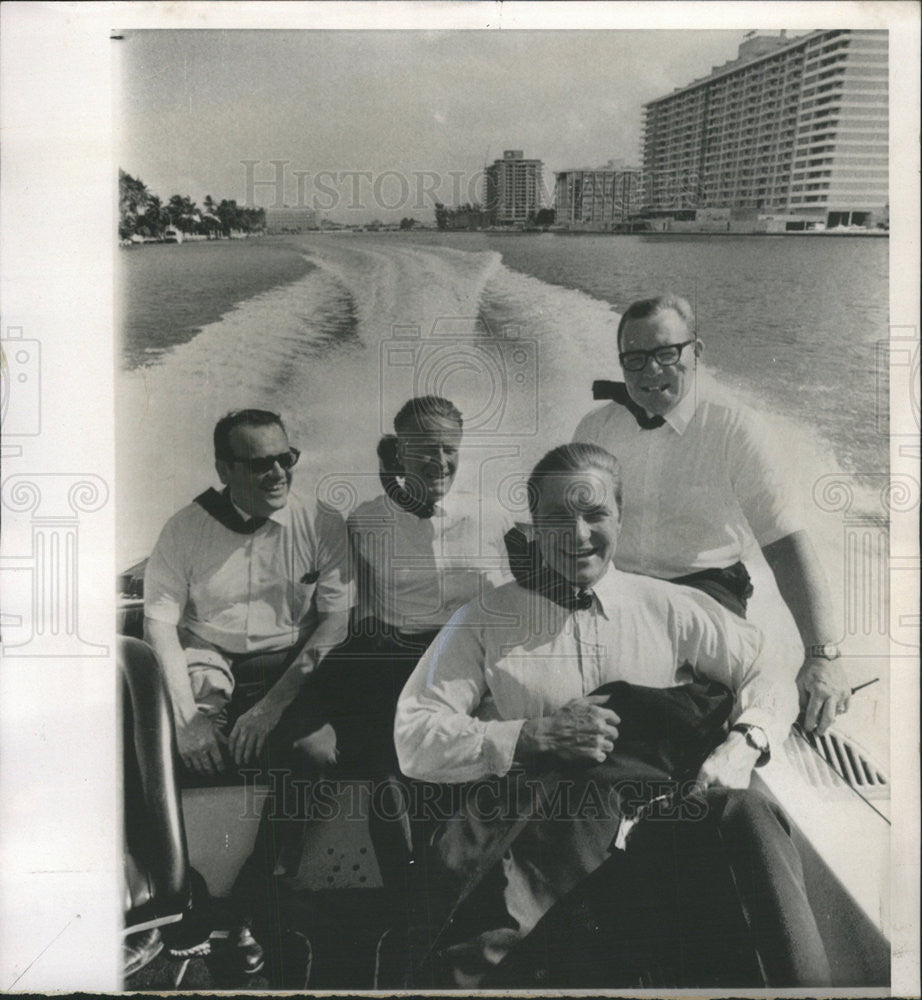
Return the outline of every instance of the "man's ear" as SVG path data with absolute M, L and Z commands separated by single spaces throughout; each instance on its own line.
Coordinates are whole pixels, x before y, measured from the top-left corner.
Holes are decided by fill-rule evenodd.
M 229 481 L 229 464 L 225 461 L 220 459 L 216 459 L 215 464 L 215 468 L 222 484 L 227 485 Z
M 705 346 L 704 342 L 699 339 L 695 340 L 694 348 L 695 358 L 701 358 L 703 354 Z

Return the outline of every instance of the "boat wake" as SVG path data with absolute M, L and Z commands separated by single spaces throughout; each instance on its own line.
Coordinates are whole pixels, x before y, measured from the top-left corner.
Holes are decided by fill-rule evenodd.
M 323 478 L 339 475 L 357 485 L 357 500 L 379 492 L 374 457 L 378 436 L 391 430 L 391 417 L 409 396 L 435 392 L 453 399 L 465 416 L 465 444 L 473 450 L 462 460 L 459 484 L 487 492 L 483 469 L 501 469 L 503 481 L 525 473 L 546 449 L 570 439 L 580 417 L 592 406 L 591 381 L 620 377 L 612 346 L 619 317 L 613 306 L 584 292 L 549 284 L 504 266 L 500 254 L 404 241 L 398 236 L 356 237 L 299 236 L 296 245 L 315 267 L 302 278 L 244 301 L 189 341 L 166 352 L 149 365 L 120 374 L 118 386 L 118 561 L 124 567 L 148 553 L 166 519 L 214 480 L 211 431 L 217 418 L 235 407 L 262 407 L 282 412 L 292 440 L 303 450 L 294 485 L 310 489 Z M 796 478 L 809 484 L 840 473 L 829 448 L 802 419 L 772 411 L 772 402 L 742 390 L 756 409 L 769 412 Z M 841 604 L 851 600 L 842 511 L 823 512 L 814 502 L 809 522 Z M 764 626 L 792 635 L 791 617 L 780 614 L 773 579 L 755 551 L 756 587 L 766 598 L 764 614 L 757 600 L 752 616 Z M 475 461 L 477 447 L 497 461 Z M 866 646 L 880 645 L 882 636 L 868 634 Z M 856 498 L 856 509 L 875 498 Z

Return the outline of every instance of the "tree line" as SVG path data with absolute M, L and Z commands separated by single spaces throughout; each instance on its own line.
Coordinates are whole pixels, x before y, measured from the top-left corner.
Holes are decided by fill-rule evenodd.
M 466 203 L 451 209 L 438 201 L 434 207 L 436 225 L 438 229 L 483 229 L 495 223 L 495 211 L 484 207 L 477 203 Z M 527 225 L 543 228 L 552 225 L 555 220 L 555 210 L 551 208 L 543 208 L 528 214 Z
M 134 235 L 156 239 L 162 237 L 170 226 L 186 234 L 200 234 L 213 238 L 230 235 L 232 231 L 253 232 L 265 229 L 265 209 L 238 206 L 235 200 L 222 200 L 218 203 L 207 194 L 200 209 L 190 197 L 175 194 L 166 202 L 148 190 L 144 182 L 119 169 L 119 239 L 128 239 Z

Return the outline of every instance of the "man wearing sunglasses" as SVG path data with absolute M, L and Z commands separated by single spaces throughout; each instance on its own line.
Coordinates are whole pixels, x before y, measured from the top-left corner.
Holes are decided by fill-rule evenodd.
M 179 753 L 193 783 L 212 783 L 263 761 L 271 739 L 283 754 L 301 732 L 282 733 L 281 721 L 317 663 L 345 638 L 351 599 L 347 538 L 343 519 L 326 508 L 310 507 L 289 490 L 299 451 L 291 446 L 279 414 L 249 408 L 231 413 L 219 420 L 214 432 L 215 466 L 224 490 L 208 489 L 168 521 L 149 560 L 145 575 L 145 635 L 162 662 L 172 702 Z
M 616 561 L 618 569 L 662 578 L 699 588 L 743 616 L 753 589 L 742 556 L 754 537 L 761 550 L 797 626 L 806 654 L 798 679 L 807 728 L 825 732 L 837 715 L 847 711 L 851 689 L 834 639 L 839 634 L 825 578 L 793 500 L 767 427 L 751 410 L 734 402 L 698 365 L 703 349 L 688 302 L 677 296 L 669 295 L 635 302 L 623 313 L 616 336 L 625 383 L 612 386 L 612 403 L 589 413 L 578 425 L 573 440 L 600 445 L 618 456 L 624 475 L 623 525 Z

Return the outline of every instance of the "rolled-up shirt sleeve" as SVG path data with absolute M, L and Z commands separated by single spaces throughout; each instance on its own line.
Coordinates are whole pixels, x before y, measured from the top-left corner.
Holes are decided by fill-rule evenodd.
M 766 732 L 773 747 L 781 747 L 797 715 L 798 701 L 794 678 L 796 674 L 785 646 L 766 637 L 759 628 L 729 612 L 708 596 L 689 588 L 683 588 L 674 603 L 674 612 L 671 624 L 679 657 L 694 665 L 697 673 L 724 684 L 736 693 L 736 701 L 730 721 L 758 726 Z
M 506 773 L 512 766 L 515 748 L 524 719 L 509 721 L 480 719 L 475 716 L 488 689 L 485 677 L 486 652 L 482 627 L 467 623 L 467 608 L 461 608 L 438 635 L 409 678 L 399 699 L 395 722 L 395 743 L 401 770 L 410 778 L 441 783 L 460 783 Z

